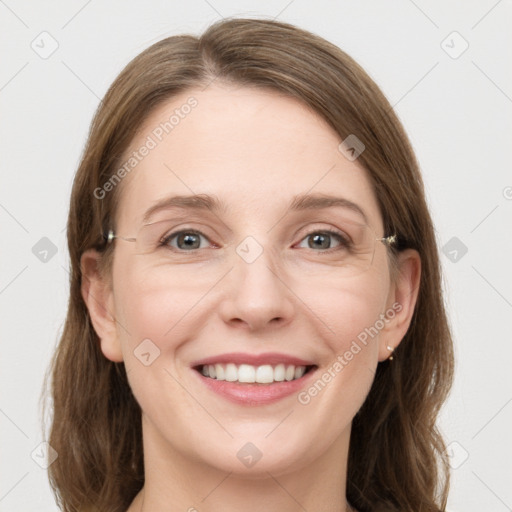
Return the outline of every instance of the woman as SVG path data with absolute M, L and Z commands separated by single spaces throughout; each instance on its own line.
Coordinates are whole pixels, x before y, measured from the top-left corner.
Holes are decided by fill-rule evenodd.
M 52 364 L 53 421 L 48 442 L 59 453 L 48 474 L 62 510 L 154 511 L 167 510 L 232 511 L 441 511 L 446 506 L 449 474 L 442 438 L 436 428 L 437 415 L 451 385 L 453 368 L 452 341 L 442 298 L 440 268 L 434 232 L 417 163 L 403 128 L 378 87 L 347 54 L 323 39 L 285 23 L 250 19 L 229 19 L 212 25 L 201 37 L 175 36 L 158 42 L 131 61 L 114 82 L 97 111 L 73 186 L 68 223 L 71 281 L 68 319 Z

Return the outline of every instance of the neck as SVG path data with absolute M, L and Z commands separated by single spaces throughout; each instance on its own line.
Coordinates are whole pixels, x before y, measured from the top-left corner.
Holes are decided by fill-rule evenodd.
M 263 509 L 269 512 L 295 512 L 302 509 L 311 512 L 352 512 L 345 499 L 346 473 L 350 426 L 322 456 L 290 471 L 273 471 L 272 467 L 255 466 L 249 475 L 220 469 L 175 450 L 156 433 L 154 427 L 143 419 L 144 444 L 145 484 L 126 512 L 162 512 L 170 510 L 181 510 L 189 512 L 215 512 L 221 510 L 225 512 L 259 512 Z

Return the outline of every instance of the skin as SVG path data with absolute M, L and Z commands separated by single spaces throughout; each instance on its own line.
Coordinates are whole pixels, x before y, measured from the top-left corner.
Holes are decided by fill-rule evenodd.
M 367 213 L 369 224 L 379 238 L 384 236 L 379 207 L 366 172 L 358 162 L 346 159 L 338 149 L 341 139 L 324 120 L 296 100 L 271 91 L 219 84 L 177 95 L 152 113 L 140 129 L 126 154 L 140 148 L 150 133 L 193 95 L 199 103 L 124 179 L 116 226 L 119 236 L 135 237 L 145 210 L 159 199 L 172 194 L 208 193 L 226 201 L 227 208 L 215 215 L 204 212 L 174 224 L 204 232 L 202 255 L 192 259 L 176 254 L 169 259 L 137 255 L 137 243 L 116 239 L 111 283 L 101 279 L 96 269 L 98 255 L 93 249 L 82 255 L 83 294 L 105 358 L 125 363 L 131 388 L 142 409 L 145 485 L 127 511 L 194 510 L 207 511 L 297 511 L 301 506 L 308 511 L 337 512 L 349 510 L 345 500 L 345 482 L 351 422 L 367 396 L 377 365 L 391 355 L 386 346 L 397 347 L 409 327 L 417 297 L 420 274 L 419 254 L 411 249 L 399 254 L 400 275 L 395 283 L 391 281 L 386 247 L 377 241 L 372 267 L 354 277 L 343 276 L 334 256 L 321 258 L 319 249 L 308 248 L 306 235 L 322 229 L 337 229 L 340 209 L 286 213 L 292 196 L 303 193 L 336 194 L 357 203 Z M 233 404 L 208 389 L 189 366 L 194 360 L 229 352 L 281 352 L 317 362 L 320 377 L 363 331 L 374 324 L 397 301 L 402 307 L 307 406 L 299 403 L 296 394 L 262 407 Z M 235 252 L 237 245 L 251 235 L 264 250 L 250 265 Z M 133 354 L 138 345 L 147 337 L 160 349 L 160 355 L 147 367 Z M 260 460 L 250 468 L 241 463 L 236 453 L 249 441 L 263 454 Z M 208 248 L 212 242 L 221 248 Z

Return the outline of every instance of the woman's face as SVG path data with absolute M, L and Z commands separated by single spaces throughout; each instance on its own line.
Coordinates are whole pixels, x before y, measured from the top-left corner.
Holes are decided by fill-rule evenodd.
M 143 124 L 125 156 L 137 161 L 119 186 L 123 189 L 116 219 L 116 236 L 138 240 L 115 239 L 112 290 L 107 304 L 116 320 L 113 335 L 100 337 L 103 352 L 109 359 L 124 361 L 132 390 L 142 409 L 145 445 L 155 453 L 181 457 L 227 471 L 253 475 L 277 474 L 306 466 L 323 457 L 333 456 L 348 445 L 351 421 L 368 394 L 378 362 L 387 356 L 385 336 L 396 309 L 385 245 L 374 240 L 384 236 L 382 218 L 366 171 L 337 148 L 342 141 L 327 123 L 296 100 L 263 90 L 212 84 L 207 89 L 186 91 L 159 108 Z M 344 198 L 345 202 L 334 206 L 291 208 L 299 196 Z M 216 209 L 171 203 L 170 197 L 198 195 L 209 196 L 221 205 Z M 327 230 L 354 237 L 360 245 L 353 249 Z M 154 210 L 143 220 L 150 207 L 167 200 L 170 204 Z M 151 244 L 182 230 L 159 247 Z M 205 363 L 209 363 L 217 378 L 206 374 Z M 257 379 L 262 383 L 239 382 Z M 303 365 L 309 370 L 301 377 Z

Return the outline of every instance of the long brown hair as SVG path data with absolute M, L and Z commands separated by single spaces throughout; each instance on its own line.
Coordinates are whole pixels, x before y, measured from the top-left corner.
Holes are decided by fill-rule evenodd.
M 321 115 L 343 139 L 354 133 L 367 147 L 357 160 L 366 168 L 379 202 L 385 233 L 397 233 L 400 251 L 411 247 L 420 253 L 422 269 L 419 293 L 410 328 L 395 352 L 393 361 L 379 364 L 370 394 L 353 421 L 347 474 L 347 496 L 351 504 L 362 512 L 382 510 L 423 512 L 444 510 L 447 500 L 449 475 L 442 437 L 436 427 L 437 414 L 451 387 L 453 375 L 453 346 L 442 294 L 441 272 L 436 239 L 417 162 L 405 132 L 386 98 L 365 71 L 341 49 L 315 35 L 285 23 L 260 19 L 229 19 L 214 24 L 200 37 L 184 35 L 162 39 L 134 58 L 116 78 L 97 110 L 73 185 L 67 229 L 70 264 L 70 299 L 63 333 L 48 372 L 52 380 L 53 417 L 48 442 L 58 453 L 58 458 L 49 468 L 50 483 L 60 506 L 67 512 L 82 510 L 125 511 L 144 483 L 141 411 L 130 389 L 123 363 L 114 363 L 102 355 L 81 291 L 80 257 L 87 248 L 103 250 L 102 269 L 108 275 L 111 263 L 112 248 L 105 249 L 103 233 L 115 218 L 120 186 L 100 200 L 95 193 L 119 170 L 122 155 L 147 116 L 164 101 L 190 88 L 203 87 L 216 80 L 252 87 L 270 88 L 298 99 Z

